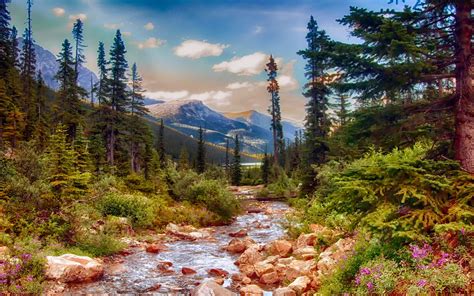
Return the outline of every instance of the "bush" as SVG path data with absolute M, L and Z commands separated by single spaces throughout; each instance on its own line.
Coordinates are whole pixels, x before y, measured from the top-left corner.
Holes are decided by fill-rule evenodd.
M 191 186 L 187 200 L 193 203 L 199 203 L 205 205 L 207 209 L 219 215 L 224 222 L 228 222 L 239 210 L 239 203 L 233 194 L 228 191 L 223 184 L 215 180 L 203 180 Z
M 99 204 L 99 209 L 103 215 L 110 215 L 130 218 L 134 226 L 143 227 L 151 225 L 154 218 L 154 205 L 152 201 L 143 195 L 133 194 L 110 193 L 103 197 Z
M 414 147 L 401 150 L 395 149 L 387 155 L 373 150 L 364 157 L 349 164 L 341 169 L 341 165 L 330 164 L 323 168 L 318 176 L 321 185 L 315 194 L 315 199 L 311 207 L 307 212 L 309 221 L 336 227 L 342 226 L 347 230 L 352 230 L 359 226 L 380 237 L 388 238 L 429 239 L 428 236 L 435 228 L 455 230 L 463 228 L 467 231 L 473 231 L 472 221 L 474 217 L 470 208 L 474 191 L 474 177 L 459 170 L 458 164 L 452 161 L 437 161 L 424 158 L 432 145 L 428 143 L 418 143 Z
M 173 174 L 169 175 L 171 186 L 171 192 L 173 196 L 176 200 L 187 200 L 190 194 L 190 189 L 193 185 L 201 180 L 201 177 L 195 172 L 191 170 L 184 170 Z
M 111 234 L 100 232 L 99 233 L 86 235 L 79 237 L 79 241 L 75 245 L 82 251 L 89 255 L 87 256 L 95 257 L 106 256 L 114 254 L 122 250 L 126 245 L 118 240 Z
M 270 195 L 279 198 L 283 197 L 288 198 L 292 197 L 292 195 L 296 192 L 297 186 L 293 180 L 289 178 L 288 177 L 284 171 L 281 171 L 276 180 L 272 183 L 267 186 L 267 189 L 270 193 Z

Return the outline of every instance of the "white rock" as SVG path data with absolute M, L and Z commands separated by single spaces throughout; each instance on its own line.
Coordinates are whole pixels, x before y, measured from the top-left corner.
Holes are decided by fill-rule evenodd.
M 47 279 L 57 280 L 61 282 L 79 282 L 92 281 L 98 279 L 103 275 L 104 271 L 103 265 L 98 261 L 86 256 L 80 256 L 72 254 L 65 254 L 61 256 L 47 256 L 46 270 L 45 274 Z

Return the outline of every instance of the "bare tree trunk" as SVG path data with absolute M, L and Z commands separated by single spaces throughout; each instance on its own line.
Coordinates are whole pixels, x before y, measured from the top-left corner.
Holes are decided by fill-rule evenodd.
M 455 4 L 456 6 L 456 91 L 457 97 L 455 143 L 456 158 L 461 164 L 462 168 L 474 175 L 474 99 L 472 91 L 472 80 L 471 73 L 472 61 L 471 42 L 473 30 L 471 17 L 472 3 L 470 0 L 456 0 Z

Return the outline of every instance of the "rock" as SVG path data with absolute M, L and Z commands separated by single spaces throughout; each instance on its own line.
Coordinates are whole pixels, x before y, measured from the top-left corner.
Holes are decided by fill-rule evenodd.
M 146 247 L 146 252 L 152 253 L 156 253 L 155 254 L 163 251 L 166 250 L 166 246 L 165 246 L 161 244 L 151 244 Z
M 226 248 L 226 250 L 232 253 L 241 253 L 245 251 L 246 250 L 246 246 L 244 241 L 239 239 L 232 239 Z
M 210 239 L 212 238 L 212 235 L 206 230 L 202 229 L 198 230 L 192 226 L 186 225 L 188 226 L 179 226 L 175 224 L 171 223 L 170 223 L 165 227 L 166 232 L 180 239 L 187 240 Z
M 255 285 L 249 285 L 240 289 L 240 296 L 263 296 L 263 291 L 259 286 Z
M 295 291 L 298 294 L 302 294 L 307 288 L 311 281 L 309 277 L 305 276 L 301 276 L 301 277 L 296 278 L 288 287 Z
M 246 285 L 250 284 L 252 281 L 249 277 L 245 277 L 242 279 L 242 283 Z
M 255 266 L 251 264 L 243 264 L 245 265 L 240 265 L 239 268 L 243 274 L 244 274 L 248 277 L 252 278 L 256 274 L 255 270 Z
M 223 285 L 225 281 L 224 278 L 220 277 L 216 278 L 213 280 L 218 284 L 222 286 Z
M 103 275 L 104 271 L 103 265 L 98 261 L 85 256 L 79 256 L 72 254 L 65 254 L 61 256 L 46 256 L 46 261 L 47 259 L 45 275 L 49 279 L 67 283 L 76 282 L 83 282 L 92 281 L 98 279 Z
M 309 275 L 313 271 L 316 269 L 316 265 L 314 261 L 294 260 L 289 264 L 285 266 L 287 267 L 284 270 L 284 279 L 290 281 L 292 281 L 298 277 L 301 276 Z
M 261 208 L 253 207 L 252 208 L 248 208 L 247 211 L 247 213 L 263 213 L 265 210 Z
M 230 238 L 231 237 L 238 238 L 242 238 L 247 236 L 248 234 L 246 230 L 242 229 L 237 232 L 231 233 L 229 233 Z
M 260 261 L 262 261 L 263 257 L 261 253 L 259 252 L 261 248 L 257 245 L 252 245 L 244 251 L 240 257 L 237 260 L 236 264 L 239 265 L 250 264 L 254 264 Z
M 298 249 L 296 249 L 293 253 L 293 255 L 300 257 L 301 257 L 305 260 L 309 260 L 314 258 L 315 257 L 317 253 L 313 246 L 308 246 L 306 247 L 302 247 Z
M 237 274 L 231 274 L 233 275 L 231 277 L 232 281 L 237 282 L 241 282 L 243 280 L 244 276 L 244 274 L 240 273 L 235 273 Z
M 315 233 L 311 233 L 309 234 L 301 234 L 298 238 L 295 243 L 295 249 L 299 249 L 303 247 L 312 246 L 314 246 L 314 244 L 317 238 L 317 236 Z
M 224 277 L 224 278 L 228 276 L 229 274 L 228 272 L 222 269 L 216 268 L 212 269 L 211 268 L 208 272 L 209 275 L 219 277 Z
M 156 284 L 150 287 L 145 289 L 143 292 L 147 293 L 152 292 L 154 292 L 160 289 L 162 285 L 160 284 Z
M 297 295 L 295 291 L 288 287 L 277 288 L 273 293 L 273 296 L 295 296 Z
M 348 257 L 353 249 L 355 242 L 354 238 L 346 238 L 344 239 L 340 239 L 334 244 L 328 248 L 323 252 L 319 255 L 319 259 L 317 265 L 318 271 L 322 274 L 327 274 L 331 272 L 338 262 Z
M 312 232 L 313 233 L 317 235 L 325 233 L 330 231 L 327 227 L 317 224 L 310 224 L 309 227 Z
M 170 274 L 175 272 L 169 268 L 173 266 L 173 263 L 165 261 L 162 261 L 157 264 L 157 269 L 162 273 Z
M 191 293 L 192 296 L 233 296 L 237 295 L 229 290 L 224 288 L 213 280 L 207 280 L 194 289 Z
M 288 256 L 291 252 L 292 248 L 292 244 L 288 241 L 284 240 L 277 240 L 270 243 L 265 246 L 265 250 L 272 255 L 278 255 L 282 257 L 284 257 Z
M 262 262 L 258 262 L 258 263 L 254 265 L 255 271 L 255 272 L 259 278 L 260 277 L 265 274 L 271 272 L 275 271 L 275 269 L 273 265 L 268 263 Z
M 280 282 L 280 279 L 277 273 L 278 272 L 273 271 L 272 272 L 266 273 L 261 276 L 259 281 L 263 284 L 271 285 Z
M 189 275 L 196 274 L 196 271 L 193 269 L 187 267 L 183 267 L 181 270 L 182 274 L 185 275 Z

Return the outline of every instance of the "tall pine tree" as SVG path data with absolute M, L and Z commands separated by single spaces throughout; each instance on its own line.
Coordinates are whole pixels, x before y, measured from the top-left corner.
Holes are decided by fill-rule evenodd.
M 206 153 L 205 146 L 204 131 L 202 127 L 200 126 L 198 133 L 198 138 L 197 159 L 197 172 L 200 174 L 204 173 L 206 168 Z
M 74 42 L 74 52 L 74 67 L 75 81 L 77 84 L 79 73 L 79 69 L 85 61 L 85 57 L 83 51 L 86 46 L 84 45 L 83 26 L 83 22 L 79 19 L 77 19 L 73 25 L 72 33 Z
M 242 176 L 241 162 L 240 147 L 239 138 L 237 134 L 235 137 L 234 146 L 233 159 L 231 169 L 231 181 L 232 185 L 237 186 L 239 186 L 241 182 Z

